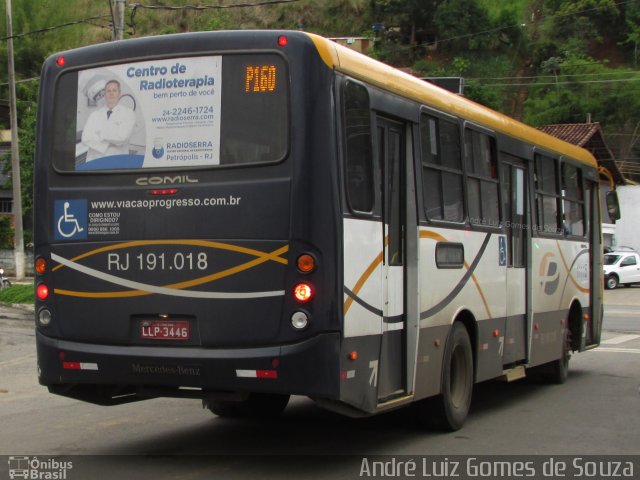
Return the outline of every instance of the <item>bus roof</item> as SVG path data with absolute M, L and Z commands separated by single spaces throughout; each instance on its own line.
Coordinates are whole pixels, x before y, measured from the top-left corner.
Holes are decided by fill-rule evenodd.
M 394 68 L 315 34 L 307 33 L 315 45 L 323 61 L 331 68 L 384 89 L 442 111 L 452 113 L 462 118 L 502 133 L 534 144 L 546 150 L 568 156 L 597 169 L 597 162 L 591 153 L 584 149 L 556 138 L 509 117 Z

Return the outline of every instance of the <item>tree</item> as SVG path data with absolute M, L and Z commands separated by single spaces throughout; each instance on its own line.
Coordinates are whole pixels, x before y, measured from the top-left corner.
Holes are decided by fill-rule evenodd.
M 608 142 L 618 160 L 623 160 L 633 157 L 633 153 L 638 147 L 640 124 L 637 113 L 640 109 L 639 85 L 634 70 L 623 68 L 611 69 L 589 57 L 570 56 L 563 59 L 553 58 L 547 62 L 549 72 L 554 71 L 556 76 L 540 77 L 536 84 L 532 84 L 535 94 L 529 96 L 525 104 L 525 121 L 534 125 L 565 123 L 581 123 L 586 121 L 588 115 L 601 124 Z
M 490 20 L 485 9 L 480 6 L 476 0 L 443 0 L 438 6 L 433 19 L 440 41 L 445 40 L 444 48 L 452 51 L 465 50 L 474 50 L 486 48 L 488 35 L 481 35 L 482 32 L 487 32 L 492 29 Z
M 36 33 L 15 37 L 14 42 L 16 71 L 18 78 L 27 78 L 38 76 L 44 59 L 54 52 L 107 40 L 110 36 L 109 21 L 109 8 L 106 1 L 77 0 L 72 2 L 65 0 L 22 0 L 13 2 L 13 24 L 14 36 L 58 26 L 103 14 L 104 18 Z M 0 71 L 6 71 L 6 42 L 0 42 Z M 4 20 L 0 25 L 0 35 L 6 35 L 6 26 Z M 4 1 L 0 0 L 4 12 Z
M 638 46 L 640 43 L 640 3 L 636 1 L 637 2 L 631 2 L 627 4 L 624 13 L 627 30 L 627 36 L 623 43 L 633 45 L 633 64 L 636 69 L 638 65 Z
M 24 224 L 25 232 L 25 243 L 30 243 L 31 239 L 30 227 L 32 224 L 31 219 L 33 212 L 33 175 L 35 151 L 35 134 L 37 103 L 37 98 L 39 82 L 33 81 L 17 84 L 17 103 L 19 147 L 21 186 L 23 216 L 26 220 Z M 5 173 L 9 173 L 11 169 L 10 155 L 8 153 L 4 159 L 4 167 Z M 11 189 L 11 177 L 9 176 L 6 187 Z
M 549 0 L 544 3 L 546 22 L 546 36 L 558 42 L 560 46 L 559 51 L 569 51 L 574 54 L 588 54 L 590 48 L 596 43 L 602 43 L 605 38 L 612 38 L 618 30 L 617 25 L 621 15 L 617 0 Z
M 389 27 L 399 27 L 403 36 L 410 45 L 415 45 L 417 42 L 417 34 L 419 30 L 427 30 L 431 28 L 433 24 L 433 15 L 437 8 L 438 0 L 371 0 L 371 7 L 372 17 L 375 22 L 385 23 Z

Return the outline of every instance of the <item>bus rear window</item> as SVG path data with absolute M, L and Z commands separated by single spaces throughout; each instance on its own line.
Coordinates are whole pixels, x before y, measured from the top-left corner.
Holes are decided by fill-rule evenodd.
M 280 161 L 286 156 L 288 144 L 288 73 L 284 59 L 276 54 L 235 54 L 165 59 L 112 65 L 66 73 L 57 82 L 54 104 L 54 137 L 53 160 L 56 170 L 68 172 L 130 169 L 212 167 L 245 164 L 261 164 Z

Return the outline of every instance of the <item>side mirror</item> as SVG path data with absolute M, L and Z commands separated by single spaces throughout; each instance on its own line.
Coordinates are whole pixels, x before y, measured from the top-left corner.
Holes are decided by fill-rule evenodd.
M 606 204 L 609 217 L 613 223 L 621 218 L 619 202 L 618 197 L 616 191 L 613 190 L 606 193 Z

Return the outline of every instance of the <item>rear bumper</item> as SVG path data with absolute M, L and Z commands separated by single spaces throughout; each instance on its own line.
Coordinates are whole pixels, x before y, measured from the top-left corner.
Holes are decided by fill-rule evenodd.
M 215 392 L 260 392 L 305 395 L 337 400 L 339 393 L 339 359 L 340 337 L 338 333 L 325 333 L 295 344 L 257 348 L 229 349 L 209 349 L 196 347 L 118 346 L 90 344 L 50 338 L 37 332 L 36 336 L 40 383 L 55 393 L 100 404 L 112 404 L 141 399 L 123 397 L 136 397 L 136 392 L 151 391 L 160 392 L 152 396 L 177 396 L 204 397 Z M 180 395 L 179 391 L 187 391 L 188 394 Z M 115 400 L 121 394 L 123 401 Z M 189 387 L 182 390 L 178 387 Z

